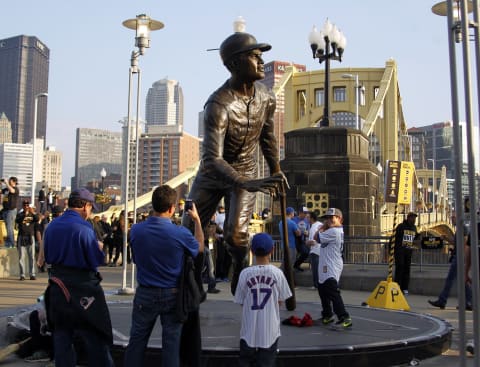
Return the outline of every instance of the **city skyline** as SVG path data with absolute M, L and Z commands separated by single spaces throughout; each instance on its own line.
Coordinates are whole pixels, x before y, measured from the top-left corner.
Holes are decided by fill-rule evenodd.
M 379 0 L 356 1 L 348 0 L 322 4 L 306 0 L 296 15 L 288 8 L 248 0 L 241 3 L 210 1 L 208 9 L 200 3 L 187 4 L 179 2 L 160 5 L 152 1 L 142 0 L 134 4 L 108 0 L 99 3 L 88 0 L 79 4 L 69 4 L 56 0 L 45 3 L 29 3 L 27 8 L 25 0 L 4 5 L 4 11 L 7 16 L 0 39 L 12 37 L 23 34 L 35 36 L 51 49 L 46 145 L 53 145 L 64 154 L 63 184 L 67 184 L 74 174 L 75 132 L 77 127 L 88 128 L 92 127 L 121 132 L 121 125 L 117 123 L 127 115 L 128 70 L 130 54 L 134 47 L 134 32 L 123 27 L 121 22 L 142 13 L 165 23 L 165 28 L 151 33 L 151 46 L 138 62 L 142 72 L 141 105 L 140 116 L 144 116 L 145 100 L 149 85 L 165 77 L 176 80 L 182 85 L 185 106 L 184 117 L 186 131 L 196 136 L 198 116 L 209 94 L 228 78 L 228 72 L 221 63 L 217 50 L 207 53 L 207 49 L 216 48 L 233 31 L 232 22 L 240 14 L 246 19 L 248 31 L 260 41 L 272 44 L 272 50 L 264 54 L 264 61 L 284 60 L 306 65 L 308 71 L 324 67 L 312 59 L 307 37 L 314 23 L 320 29 L 327 17 L 340 28 L 347 38 L 347 44 L 342 63 L 332 63 L 332 67 L 381 67 L 390 58 L 396 59 L 399 71 L 399 83 L 408 127 L 427 125 L 451 119 L 446 19 L 433 14 L 430 7 L 436 3 L 407 0 L 400 2 L 387 2 Z

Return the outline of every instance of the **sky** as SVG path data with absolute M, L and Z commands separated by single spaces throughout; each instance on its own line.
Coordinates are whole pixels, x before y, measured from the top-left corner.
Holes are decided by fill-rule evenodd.
M 422 126 L 451 119 L 447 33 L 446 18 L 435 15 L 430 10 L 436 1 L 414 0 L 335 0 L 304 0 L 299 2 L 246 0 L 242 1 L 216 0 L 193 1 L 126 0 L 88 0 L 76 1 L 54 0 L 17 0 L 1 2 L 1 13 L 0 39 L 21 35 L 37 36 L 50 50 L 50 60 L 47 126 L 47 144 L 63 152 L 63 184 L 68 186 L 74 173 L 76 128 L 96 128 L 121 131 L 120 120 L 127 116 L 128 74 L 131 53 L 135 48 L 135 32 L 122 26 L 122 21 L 144 14 L 164 23 L 165 27 L 151 33 L 151 46 L 139 60 L 141 72 L 141 92 L 140 115 L 145 109 L 145 98 L 149 87 L 156 81 L 166 77 L 178 81 L 183 89 L 185 130 L 193 135 L 197 134 L 198 115 L 209 95 L 228 78 L 229 74 L 222 64 L 218 52 L 205 50 L 218 47 L 233 31 L 233 21 L 240 15 L 246 19 L 246 31 L 254 35 L 258 41 L 270 43 L 273 49 L 264 54 L 265 63 L 276 60 L 293 62 L 306 65 L 308 71 L 323 68 L 312 56 L 307 36 L 314 24 L 320 29 L 327 18 L 338 26 L 348 39 L 342 63 L 332 62 L 331 67 L 384 67 L 387 60 L 392 58 L 397 62 L 400 91 L 407 127 Z

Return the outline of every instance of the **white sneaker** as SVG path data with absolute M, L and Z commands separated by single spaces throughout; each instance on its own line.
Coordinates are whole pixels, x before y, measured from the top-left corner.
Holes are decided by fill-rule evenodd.
M 408 290 L 404 290 L 403 293 L 405 296 L 409 295 L 409 291 Z

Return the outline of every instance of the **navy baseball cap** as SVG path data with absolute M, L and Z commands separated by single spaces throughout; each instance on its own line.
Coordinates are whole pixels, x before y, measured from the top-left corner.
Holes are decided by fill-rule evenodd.
M 98 211 L 98 207 L 95 201 L 95 196 L 89 191 L 85 188 L 80 188 L 72 191 L 69 197 L 69 199 L 79 199 L 84 200 L 91 203 L 94 209 L 94 210 Z
M 274 244 L 272 237 L 269 234 L 265 233 L 258 233 L 253 237 L 251 247 L 253 253 L 260 256 L 264 256 L 268 254 L 272 251 Z
M 289 215 L 293 213 L 294 213 L 294 209 L 291 207 L 287 207 L 286 210 L 286 214 Z

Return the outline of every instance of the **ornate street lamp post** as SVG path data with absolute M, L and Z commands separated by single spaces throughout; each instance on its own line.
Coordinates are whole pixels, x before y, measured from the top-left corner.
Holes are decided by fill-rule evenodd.
M 126 28 L 132 29 L 136 31 L 135 41 L 135 46 L 139 49 L 132 51 L 129 72 L 128 103 L 127 125 L 126 138 L 125 156 L 123 164 L 124 178 L 123 196 L 124 204 L 124 220 L 125 222 L 123 236 L 123 253 L 122 257 L 123 267 L 123 272 L 122 287 L 119 291 L 120 294 L 130 294 L 134 292 L 134 273 L 132 265 L 132 287 L 128 289 L 126 285 L 127 279 L 127 263 L 126 259 L 127 255 L 128 219 L 129 180 L 130 176 L 129 166 L 130 160 L 131 128 L 131 112 L 132 90 L 132 84 L 133 74 L 137 74 L 136 136 L 137 142 L 136 150 L 138 150 L 139 105 L 140 95 L 140 70 L 138 67 L 138 57 L 145 53 L 145 49 L 150 47 L 150 31 L 158 30 L 164 27 L 163 23 L 152 19 L 144 14 L 139 14 L 136 18 L 127 20 L 122 23 Z M 134 176 L 136 178 L 138 174 L 138 164 L 136 162 Z M 138 160 L 138 152 L 135 153 L 136 160 Z M 134 192 L 134 197 L 136 201 L 137 192 Z
M 434 14 L 447 17 L 447 24 L 449 55 L 452 115 L 454 147 L 454 163 L 456 167 L 462 167 L 461 134 L 459 122 L 459 112 L 456 43 L 462 43 L 465 105 L 465 111 L 467 126 L 468 178 L 469 186 L 469 193 L 472 206 L 470 212 L 472 222 L 477 223 L 477 196 L 475 184 L 475 167 L 473 153 L 473 121 L 470 60 L 469 28 L 473 26 L 476 55 L 477 95 L 480 104 L 480 77 L 479 73 L 480 63 L 479 4 L 478 0 L 470 1 L 448 0 L 436 4 L 431 8 Z M 466 338 L 465 292 L 464 288 L 465 280 L 465 265 L 464 260 L 465 256 L 463 242 L 463 225 L 465 216 L 460 204 L 463 200 L 461 190 L 455 190 L 455 204 L 457 227 L 456 233 L 457 275 L 457 284 L 459 308 L 460 367 L 466 367 L 466 356 L 465 352 Z M 477 305 L 480 301 L 478 246 L 472 246 L 472 254 L 473 304 Z M 473 318 L 473 329 L 475 346 L 474 351 L 475 365 L 480 365 L 480 327 L 480 315 L 475 311 Z M 470 229 L 471 243 L 478 243 L 478 227 L 474 225 Z M 457 183 L 462 181 L 461 169 L 455 169 L 455 179 Z M 470 22 L 468 14 L 473 10 L 473 22 Z
M 321 31 L 317 31 L 316 27 L 314 26 L 308 37 L 309 42 L 312 50 L 313 58 L 318 58 L 320 64 L 325 61 L 325 73 L 324 96 L 324 113 L 319 125 L 322 127 L 327 127 L 330 125 L 329 120 L 329 87 L 330 81 L 329 77 L 330 71 L 330 60 L 342 61 L 342 57 L 346 44 L 346 39 L 342 32 L 333 24 L 327 19 Z
M 102 208 L 101 206 L 102 213 L 104 210 L 104 201 L 105 196 L 104 187 L 104 181 L 107 174 L 107 173 L 105 169 L 106 168 L 102 168 L 101 173 L 100 171 L 101 181 L 101 185 L 102 203 Z
M 31 205 L 35 204 L 36 177 L 35 173 L 36 149 L 37 125 L 38 113 L 38 99 L 41 97 L 47 97 L 49 93 L 39 93 L 34 96 L 34 121 L 33 125 L 32 146 L 32 176 L 31 201 Z

